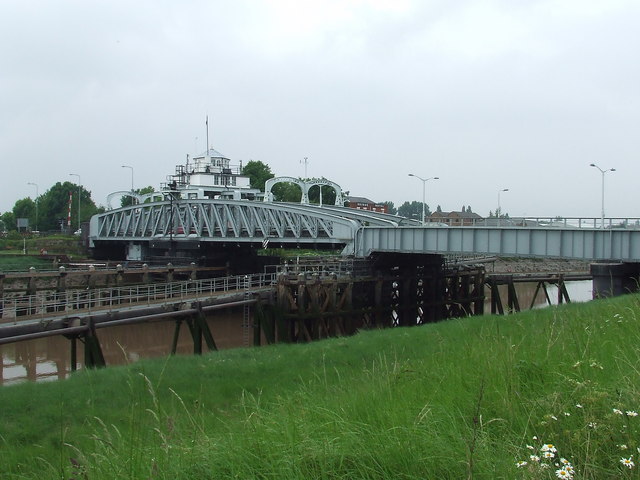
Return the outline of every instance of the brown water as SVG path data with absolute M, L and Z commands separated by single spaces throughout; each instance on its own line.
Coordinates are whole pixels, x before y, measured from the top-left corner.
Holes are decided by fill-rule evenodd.
M 71 371 L 70 358 L 70 341 L 59 335 L 46 338 L 21 342 L 0 346 L 0 384 L 9 385 L 27 380 L 34 381 L 46 381 L 66 378 Z M 162 357 L 170 354 L 175 326 L 173 320 L 105 328 L 97 331 L 107 365 L 119 365 L 133 362 L 141 358 Z M 243 345 L 242 324 L 242 310 L 235 309 L 227 311 L 216 311 L 207 320 L 218 349 L 239 347 Z M 591 281 L 567 282 L 567 289 L 572 302 L 580 302 L 592 300 Z M 515 284 L 521 309 L 528 309 L 536 289 L 536 283 Z M 193 343 L 187 326 L 183 324 L 180 331 L 177 354 L 191 354 L 193 350 Z M 536 298 L 536 308 L 547 306 L 544 294 L 541 290 Z M 547 286 L 548 292 L 553 304 L 557 304 L 557 287 Z M 83 368 L 83 345 L 78 341 L 78 368 Z M 503 303 L 506 309 L 506 285 L 501 293 Z M 485 306 L 485 312 L 490 313 L 490 301 Z
M 71 372 L 70 358 L 71 344 L 69 340 L 60 335 L 15 343 L 0 346 L 0 384 L 8 385 L 26 380 L 41 381 L 65 379 Z M 162 357 L 170 354 L 176 322 L 170 320 L 97 329 L 97 333 L 105 360 L 107 365 L 120 365 L 130 363 L 142 358 Z M 207 320 L 218 349 L 234 348 L 242 346 L 242 310 L 235 309 L 227 311 L 218 311 Z M 193 342 L 187 325 L 183 323 L 180 330 L 177 350 L 178 354 L 193 354 Z M 83 368 L 84 360 L 84 345 L 77 341 L 78 369 Z M 203 340 L 203 351 L 207 350 L 206 344 Z

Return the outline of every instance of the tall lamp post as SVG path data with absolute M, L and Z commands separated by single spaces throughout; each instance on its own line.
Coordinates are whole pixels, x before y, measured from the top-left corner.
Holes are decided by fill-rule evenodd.
M 76 176 L 78 179 L 78 230 L 80 230 L 80 215 L 81 187 L 81 178 L 79 174 L 70 173 L 69 175 L 72 176 Z
M 598 169 L 601 173 L 602 180 L 601 181 L 601 228 L 604 229 L 605 223 L 604 225 L 605 213 L 604 201 L 605 195 L 604 191 L 605 181 L 605 174 L 608 172 L 614 172 L 617 170 L 614 168 L 604 170 L 597 165 L 591 162 L 590 166 Z
M 506 192 L 510 190 L 507 188 L 503 189 L 498 191 L 498 207 L 496 212 L 497 222 L 497 226 L 500 226 L 501 205 L 500 199 L 501 195 L 502 192 Z
M 36 198 L 35 202 L 36 212 L 36 226 L 35 230 L 38 231 L 38 211 L 39 193 L 39 189 L 37 184 L 32 182 L 28 182 L 27 184 L 30 185 L 35 186 L 36 190 Z
M 127 165 L 123 165 L 120 167 L 125 168 L 127 168 L 131 170 L 131 183 L 132 205 L 135 205 L 135 198 L 133 197 L 134 191 L 134 170 L 132 166 Z
M 417 179 L 421 180 L 423 185 L 422 194 L 422 224 L 425 225 L 426 223 L 425 217 L 426 211 L 425 212 L 426 203 L 425 199 L 426 191 L 426 182 L 430 180 L 437 180 L 440 178 L 438 177 L 432 177 L 426 178 L 426 179 L 416 175 L 409 173 L 408 176 L 417 178 Z
M 501 210 L 501 202 L 500 200 L 502 191 L 503 192 L 508 192 L 509 190 L 510 189 L 506 188 L 499 191 L 498 192 L 498 204 L 497 217 L 500 218 Z

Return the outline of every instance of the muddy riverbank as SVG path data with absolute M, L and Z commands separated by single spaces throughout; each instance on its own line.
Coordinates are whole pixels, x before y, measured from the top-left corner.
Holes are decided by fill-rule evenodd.
M 506 258 L 495 257 L 479 262 L 485 265 L 486 272 L 491 273 L 583 273 L 589 272 L 590 262 L 574 260 L 556 259 L 518 258 Z

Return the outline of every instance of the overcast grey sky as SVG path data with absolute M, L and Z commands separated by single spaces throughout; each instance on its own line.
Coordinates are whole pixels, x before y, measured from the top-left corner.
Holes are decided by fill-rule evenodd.
M 210 144 L 235 162 L 260 159 L 277 175 L 304 176 L 303 157 L 308 157 L 308 175 L 332 179 L 353 195 L 399 204 L 422 198 L 422 183 L 407 173 L 441 179 L 427 182 L 427 204 L 455 211 L 468 204 L 482 216 L 495 209 L 500 189 L 502 209 L 512 215 L 600 216 L 601 174 L 590 163 L 618 171 L 606 174 L 606 216 L 640 216 L 636 194 L 640 175 L 639 148 L 640 104 L 640 0 L 473 1 L 429 0 L 220 1 L 118 0 L 0 0 L 0 157 L 3 165 L 0 212 L 10 210 L 17 199 L 36 195 L 29 182 L 37 183 L 41 194 L 58 181 L 76 181 L 75 172 L 98 204 L 105 204 L 108 192 L 130 189 L 131 173 L 120 165 L 133 165 L 135 186 L 159 185 L 187 155 L 205 151 L 205 116 L 209 114 Z

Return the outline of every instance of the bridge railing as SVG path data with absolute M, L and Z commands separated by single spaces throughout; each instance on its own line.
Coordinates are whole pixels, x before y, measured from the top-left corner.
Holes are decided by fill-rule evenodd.
M 34 295 L 6 296 L 0 300 L 0 313 L 2 318 L 16 321 L 25 318 L 51 316 L 57 314 L 64 315 L 72 312 L 98 310 L 106 310 L 161 303 L 171 303 L 213 296 L 220 293 L 266 287 L 273 285 L 277 277 L 276 273 L 255 274 L 176 282 L 147 284 L 97 289 L 70 290 L 63 292 L 40 292 Z
M 507 227 L 540 228 L 558 228 L 613 229 L 640 229 L 640 218 L 636 217 L 617 217 L 605 218 L 603 223 L 601 218 L 589 217 L 509 217 L 467 218 L 463 217 L 449 216 L 450 217 L 431 218 L 427 220 L 427 226 L 443 226 L 498 227 L 503 228 Z

